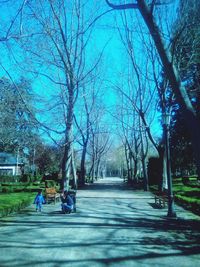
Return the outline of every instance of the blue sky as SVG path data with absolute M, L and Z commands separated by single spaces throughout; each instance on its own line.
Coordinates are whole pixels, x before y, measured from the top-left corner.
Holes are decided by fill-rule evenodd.
M 90 55 L 91 58 L 94 57 L 105 47 L 105 48 L 102 60 L 102 71 L 105 75 L 102 87 L 103 92 L 104 96 L 105 105 L 110 108 L 112 106 L 114 110 L 115 105 L 118 100 L 113 89 L 112 88 L 112 84 L 116 84 L 120 83 L 121 75 L 125 74 L 127 70 L 127 56 L 123 46 L 119 40 L 119 36 L 117 30 L 112 27 L 117 25 L 114 19 L 116 15 L 119 19 L 120 13 L 115 11 L 106 15 L 100 19 L 97 23 L 89 45 Z M 4 66 L 9 72 L 14 79 L 17 79 L 20 75 L 25 76 L 32 77 L 32 75 L 28 74 L 20 68 L 20 64 L 16 64 L 12 56 L 10 56 L 10 50 L 4 44 L 0 44 L 1 46 L 0 57 L 1 55 L 1 62 Z M 53 84 L 43 77 L 37 77 L 37 79 L 33 80 L 33 88 L 42 99 L 48 101 L 55 92 Z M 159 136 L 161 132 L 161 129 L 159 121 L 159 116 L 158 112 L 152 125 L 152 131 L 154 134 Z M 135 41 L 136 57 L 138 60 L 142 57 L 141 42 L 138 38 L 137 34 L 135 34 Z M 6 21 L 9 14 L 13 12 L 15 6 L 22 1 L 15 1 L 10 9 L 3 9 L 0 6 L 0 10 L 4 14 L 2 18 Z M 15 53 L 15 57 L 19 63 L 23 59 L 16 45 L 14 49 L 11 50 Z M 46 120 L 49 116 L 44 113 L 42 115 L 40 114 L 42 120 Z M 5 72 L 0 68 L 0 75 L 4 77 Z M 112 121 L 110 115 L 107 115 L 107 121 Z M 102 11 L 107 9 L 106 3 L 102 10 Z M 2 34 L 3 31 L 2 27 L 0 33 Z M 39 104 L 38 107 L 42 107 Z M 143 53 L 143 58 L 145 55 Z M 142 20 L 139 21 L 142 23 Z

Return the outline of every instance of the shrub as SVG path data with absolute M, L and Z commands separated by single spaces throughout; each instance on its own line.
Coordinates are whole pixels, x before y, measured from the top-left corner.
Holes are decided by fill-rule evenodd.
M 29 186 L 25 188 L 24 191 L 25 192 L 38 192 L 39 188 L 40 189 L 42 190 L 42 188 L 41 188 L 37 186 L 38 187 L 34 186 Z
M 21 180 L 19 181 L 23 182 L 27 182 L 28 183 L 36 181 L 35 180 L 35 176 L 34 176 L 31 174 L 23 174 L 23 176 L 21 176 Z
M 11 186 L 3 186 L 2 189 L 2 193 L 10 193 L 14 192 L 14 188 Z
M 162 177 L 162 162 L 159 158 L 151 157 L 150 159 L 149 157 L 148 168 L 148 173 L 149 181 L 149 185 L 159 185 Z
M 21 176 L 17 175 L 19 176 L 15 175 L 17 176 L 9 175 L 1 175 L 0 178 L 0 183 L 10 183 L 19 182 L 21 180 Z
M 56 182 L 53 180 L 46 180 L 45 183 L 45 187 L 49 188 L 54 187 L 56 186 Z
M 42 175 L 38 174 L 34 175 L 34 181 L 36 181 L 40 182 L 42 179 Z
M 34 182 L 33 183 L 34 186 L 39 186 L 40 184 L 40 182 L 38 181 Z

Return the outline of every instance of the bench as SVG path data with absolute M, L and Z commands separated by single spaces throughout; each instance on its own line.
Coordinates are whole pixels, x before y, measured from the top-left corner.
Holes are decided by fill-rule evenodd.
M 161 208 L 165 208 L 166 204 L 168 204 L 168 196 L 166 192 L 158 192 L 160 193 L 156 193 L 155 196 L 155 204 Z
M 60 198 L 60 194 L 56 192 L 56 189 L 54 188 L 46 188 L 45 192 L 46 202 L 47 204 L 53 201 L 54 203 L 55 204 L 58 199 L 59 202 Z

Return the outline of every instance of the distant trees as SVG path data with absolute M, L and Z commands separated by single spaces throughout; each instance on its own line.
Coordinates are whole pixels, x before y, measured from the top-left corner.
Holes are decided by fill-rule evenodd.
M 152 1 L 148 4 L 143 0 L 139 0 L 135 3 L 125 4 L 118 4 L 120 5 L 112 4 L 110 1 L 106 0 L 107 4 L 114 9 L 118 10 L 123 9 L 137 9 L 142 16 L 148 28 L 154 42 L 161 61 L 162 62 L 164 71 L 167 78 L 179 104 L 183 114 L 184 120 L 190 132 L 195 156 L 198 176 L 200 177 L 200 138 L 199 140 L 200 132 L 200 127 L 199 118 L 192 104 L 187 91 L 186 87 L 182 81 L 181 83 L 181 78 L 180 74 L 177 70 L 173 61 L 173 57 L 171 52 L 166 48 L 159 26 L 156 21 L 155 16 L 156 9 L 157 5 L 167 4 L 172 1 Z
M 142 176 L 144 183 L 144 189 L 148 191 L 147 159 L 150 151 L 149 146 L 154 147 L 158 154 L 163 160 L 163 152 L 154 138 L 152 133 L 151 124 L 154 120 L 158 101 L 158 96 L 155 85 L 157 81 L 154 81 L 157 74 L 154 69 L 155 65 L 155 60 L 152 54 L 153 46 L 149 40 L 149 38 L 144 37 L 140 27 L 136 25 L 137 19 L 133 19 L 132 13 L 123 11 L 125 12 L 121 12 L 121 21 L 124 28 L 118 27 L 119 36 L 127 55 L 127 62 L 125 59 L 126 68 L 121 79 L 121 84 L 116 86 L 116 91 L 119 96 L 119 105 L 117 108 L 117 118 L 120 122 L 121 134 L 125 150 L 128 180 L 130 182 L 137 182 L 139 175 Z M 148 41 L 148 45 L 144 43 L 144 39 Z M 135 34 L 139 36 L 136 42 Z
M 0 150 L 10 152 L 22 151 L 30 148 L 33 137 L 36 132 L 37 128 L 37 124 L 34 118 L 35 114 L 35 109 L 33 106 L 33 101 L 34 99 L 32 93 L 31 85 L 26 79 L 22 78 L 14 83 L 8 79 L 2 77 L 0 80 Z
M 92 149 L 91 147 L 94 142 L 94 135 L 101 135 L 96 129 L 94 134 L 94 129 L 96 126 L 101 127 L 104 110 L 104 106 L 102 102 L 102 95 L 101 91 L 102 81 L 100 83 L 97 79 L 90 77 L 92 78 L 89 84 L 82 87 L 77 103 L 77 112 L 74 113 L 75 129 L 77 132 L 76 144 L 77 142 L 81 148 L 81 156 L 79 170 L 80 168 L 79 177 L 79 184 L 84 186 L 86 175 L 89 175 L 89 166 L 85 166 L 87 162 L 88 164 L 88 160 L 91 160 L 91 165 L 93 165 Z
M 175 113 L 173 117 L 173 121 L 171 127 L 170 135 L 171 153 L 171 162 L 172 170 L 175 175 L 182 175 L 195 174 L 196 172 L 193 149 L 191 141 L 191 137 L 188 130 L 183 121 L 183 119 L 180 111 L 179 110 Z
M 198 116 L 200 119 L 200 50 L 199 46 L 200 38 L 200 19 L 198 11 L 200 7 L 200 3 L 198 0 L 190 1 L 186 0 L 186 1 L 181 0 L 179 6 L 179 10 L 178 15 L 172 36 L 173 37 L 171 48 L 172 54 L 174 58 L 174 62 L 179 72 L 181 80 L 184 84 L 192 104 L 195 109 Z
M 101 166 L 105 165 L 105 155 L 110 146 L 110 129 L 106 126 L 110 123 L 103 118 L 105 111 L 98 94 L 106 77 L 98 72 L 97 67 L 101 61 L 103 52 L 97 53 L 92 53 L 94 43 L 91 38 L 94 24 L 102 15 L 98 15 L 96 7 L 90 7 L 90 1 L 73 0 L 67 2 L 63 0 L 27 1 L 23 0 L 14 4 L 7 20 L 3 17 L 3 21 L 0 27 L 0 42 L 8 53 L 12 54 L 12 59 L 19 67 L 20 71 L 25 71 L 35 79 L 45 82 L 45 87 L 37 85 L 39 91 L 46 91 L 48 104 L 43 109 L 43 118 L 38 125 L 58 144 L 62 159 L 57 160 L 52 155 L 57 153 L 54 148 L 40 144 L 41 140 L 36 141 L 37 137 L 36 130 L 38 126 L 33 105 L 33 96 L 29 81 L 23 78 L 17 81 L 12 80 L 0 59 L 0 65 L 10 79 L 1 78 L 0 83 L 0 149 L 6 151 L 18 151 L 29 147 L 31 157 L 37 147 L 39 152 L 38 159 L 34 155 L 34 162 L 37 162 L 41 172 L 51 169 L 50 165 L 61 160 L 62 178 L 62 189 L 69 188 L 69 181 L 72 175 L 76 184 L 76 153 L 75 148 L 80 145 L 80 169 L 81 185 L 85 182 L 86 170 L 92 180 L 100 174 Z M 152 1 L 139 0 L 132 3 L 116 5 L 106 1 L 111 8 L 120 10 L 133 9 L 139 10 L 146 25 L 134 19 L 135 13 L 121 12 L 121 23 L 117 30 L 126 52 L 127 64 L 122 79 L 118 77 L 115 87 L 121 102 L 115 115 L 120 125 L 119 130 L 124 147 L 129 180 L 136 179 L 139 169 L 143 171 L 146 189 L 148 189 L 146 170 L 146 158 L 151 142 L 161 158 L 164 156 L 163 143 L 161 148 L 152 134 L 151 123 L 156 112 L 157 99 L 155 95 L 156 89 L 160 99 L 160 113 L 165 114 L 172 110 L 172 106 L 175 102 L 177 110 L 173 110 L 172 133 L 172 152 L 181 153 L 183 146 L 190 154 L 192 142 L 198 170 L 200 176 L 200 98 L 199 27 L 200 23 L 198 13 L 200 6 L 199 1 L 180 0 L 179 14 L 169 41 L 164 41 L 159 15 L 163 4 L 174 3 L 170 0 Z M 140 60 L 134 45 L 135 34 L 139 34 L 145 49 Z M 184 136 L 178 146 L 175 147 L 175 139 L 184 135 L 184 126 L 178 131 L 182 121 L 186 121 L 189 134 Z M 148 27 L 152 40 L 143 33 Z M 7 7 L 14 0 L 9 0 L 2 3 Z M 96 80 L 101 80 L 99 85 L 95 84 Z M 101 14 L 106 14 L 110 9 Z M 186 163 L 178 162 L 183 165 Z
M 192 104 L 199 119 L 200 119 L 200 51 L 199 47 L 200 37 L 200 19 L 198 11 L 200 7 L 200 2 L 196 0 L 192 1 L 180 1 L 178 15 L 172 35 L 173 40 L 172 41 L 171 49 L 174 60 L 174 63 L 179 71 L 182 83 L 184 84 Z M 194 172 L 194 154 L 192 144 L 192 140 L 190 132 L 185 126 L 182 109 L 177 108 L 174 115 L 171 135 L 172 149 L 172 158 L 173 156 L 172 165 L 173 169 L 183 173 L 187 171 Z M 178 99 L 173 99 L 176 104 Z
M 103 176 L 99 174 L 106 170 L 104 170 L 105 166 L 105 159 L 104 157 L 107 153 L 109 149 L 111 144 L 110 135 L 107 129 L 107 127 L 102 127 L 97 123 L 92 129 L 91 137 L 90 139 L 88 152 L 91 164 L 90 167 L 88 174 L 90 180 L 92 183 L 93 181 L 101 176 Z

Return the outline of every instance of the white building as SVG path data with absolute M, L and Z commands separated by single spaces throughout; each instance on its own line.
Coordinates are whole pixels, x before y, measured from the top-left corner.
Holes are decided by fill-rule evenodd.
M 0 175 L 21 175 L 22 173 L 22 169 L 24 165 L 24 164 L 20 159 L 19 161 L 18 157 L 12 154 L 4 152 L 0 152 Z

